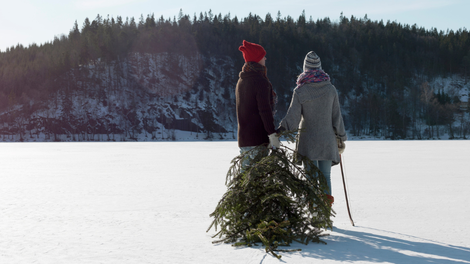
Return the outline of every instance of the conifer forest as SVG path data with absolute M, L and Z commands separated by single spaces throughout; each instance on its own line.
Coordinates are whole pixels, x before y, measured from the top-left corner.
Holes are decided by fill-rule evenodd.
M 172 18 L 159 17 L 151 14 L 137 18 L 99 16 L 74 23 L 68 35 L 61 35 L 46 43 L 26 46 L 19 44 L 0 52 L 0 141 L 176 140 L 175 130 L 192 132 L 202 139 L 236 139 L 235 86 L 244 61 L 238 48 L 244 40 L 261 44 L 266 50 L 268 76 L 278 97 L 275 117 L 277 121 L 283 118 L 289 106 L 296 79 L 301 72 L 305 55 L 312 50 L 320 56 L 323 68 L 330 76 L 338 91 L 348 136 L 390 139 L 415 139 L 466 138 L 470 132 L 468 109 L 468 96 L 470 72 L 470 38 L 468 29 L 439 31 L 393 21 L 371 21 L 366 15 L 362 18 L 343 16 L 313 20 L 302 13 L 296 18 L 283 16 L 280 12 L 261 16 L 254 14 L 241 18 L 209 12 L 187 15 L 181 11 Z

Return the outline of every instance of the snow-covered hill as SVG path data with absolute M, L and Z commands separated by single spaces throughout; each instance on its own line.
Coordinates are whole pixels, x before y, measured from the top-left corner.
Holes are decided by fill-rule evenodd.
M 239 70 L 231 57 L 209 57 L 198 54 L 154 53 L 139 53 L 135 52 L 111 62 L 98 60 L 70 71 L 44 89 L 52 91 L 46 99 L 32 99 L 28 104 L 22 105 L 16 104 L 0 114 L 0 141 L 150 141 L 173 140 L 236 140 L 237 129 L 234 92 Z M 381 109 L 373 121 L 371 115 L 362 104 L 370 104 L 367 94 L 379 88 L 380 84 L 374 84 L 372 80 L 366 80 L 363 93 L 357 96 L 354 90 L 347 94 L 343 93 L 342 87 L 338 87 L 345 121 L 350 139 L 380 139 L 397 138 L 389 134 L 396 127 L 383 125 L 385 119 L 396 118 L 402 120 L 401 138 L 430 138 L 435 139 L 466 138 L 470 131 L 470 118 L 468 112 L 468 92 L 470 88 L 466 78 L 458 75 L 444 77 L 436 77 L 428 82 L 420 81 L 412 82 L 418 84 L 426 83 L 425 87 L 407 87 L 404 93 L 421 93 L 430 106 L 429 110 L 403 107 L 395 110 L 395 118 L 386 112 L 394 107 Z M 454 122 L 450 125 L 438 125 L 427 122 L 417 111 L 435 111 L 434 117 L 438 117 L 443 110 L 428 103 L 435 95 L 441 93 L 460 100 L 454 107 L 462 109 L 454 114 Z M 290 90 L 280 104 L 278 102 L 275 119 L 280 120 L 286 112 L 290 99 Z M 379 128 L 375 127 L 371 135 L 372 122 L 383 123 Z
M 206 58 L 198 54 L 194 56 L 168 53 L 150 54 L 134 53 L 120 60 L 106 63 L 100 60 L 67 73 L 61 87 L 45 102 L 37 102 L 31 101 L 30 105 L 22 105 L 0 115 L 8 116 L 8 121 L 0 125 L 0 140 L 7 141 L 85 141 L 172 140 L 188 138 L 203 139 L 233 139 L 236 127 L 236 115 L 234 105 L 234 88 L 239 73 L 232 67 L 233 61 L 229 58 Z

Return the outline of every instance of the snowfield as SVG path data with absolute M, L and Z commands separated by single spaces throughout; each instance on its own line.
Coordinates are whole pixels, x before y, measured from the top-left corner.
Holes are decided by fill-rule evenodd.
M 291 248 L 302 248 L 301 252 L 283 253 L 281 261 L 266 253 L 261 246 L 236 248 L 228 244 L 212 244 L 215 229 L 205 232 L 213 220 L 209 216 L 226 190 L 225 177 L 231 160 L 239 152 L 236 141 L 212 142 L 71 143 L 0 143 L 0 263 L 10 264 L 17 263 L 110 263 L 114 264 L 143 263 L 257 263 L 470 263 L 470 174 L 468 168 L 470 156 L 470 141 L 446 141 L 348 141 L 343 157 L 353 218 L 356 226 L 352 226 L 348 217 L 339 165 L 332 168 L 332 179 L 335 211 L 334 228 L 324 240 L 327 244 L 293 244 Z

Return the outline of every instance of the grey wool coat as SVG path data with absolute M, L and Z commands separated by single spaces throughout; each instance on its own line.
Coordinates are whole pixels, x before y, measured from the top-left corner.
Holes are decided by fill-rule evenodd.
M 347 141 L 347 137 L 340 109 L 337 91 L 330 81 L 315 83 L 308 83 L 294 89 L 291 103 L 286 115 L 279 125 L 286 130 L 295 131 L 301 129 L 297 139 L 296 146 L 298 153 L 312 160 L 331 160 L 333 165 L 339 164 L 340 159 L 336 137 L 340 137 L 343 141 Z

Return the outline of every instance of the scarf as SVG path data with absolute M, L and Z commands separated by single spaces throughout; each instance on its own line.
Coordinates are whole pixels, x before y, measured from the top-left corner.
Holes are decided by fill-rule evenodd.
M 326 81 L 330 81 L 330 77 L 327 73 L 320 69 L 310 69 L 305 71 L 299 75 L 296 82 L 297 86 L 296 88 L 300 87 L 301 86 L 306 83 L 316 83 Z
M 259 63 L 253 62 L 249 61 L 251 62 L 247 62 L 243 65 L 242 70 L 244 72 L 256 72 L 262 75 L 268 82 L 272 92 L 270 100 L 273 111 L 273 115 L 274 115 L 276 111 L 274 110 L 277 102 L 277 94 L 274 92 L 273 87 L 270 81 L 267 76 L 267 68 Z

